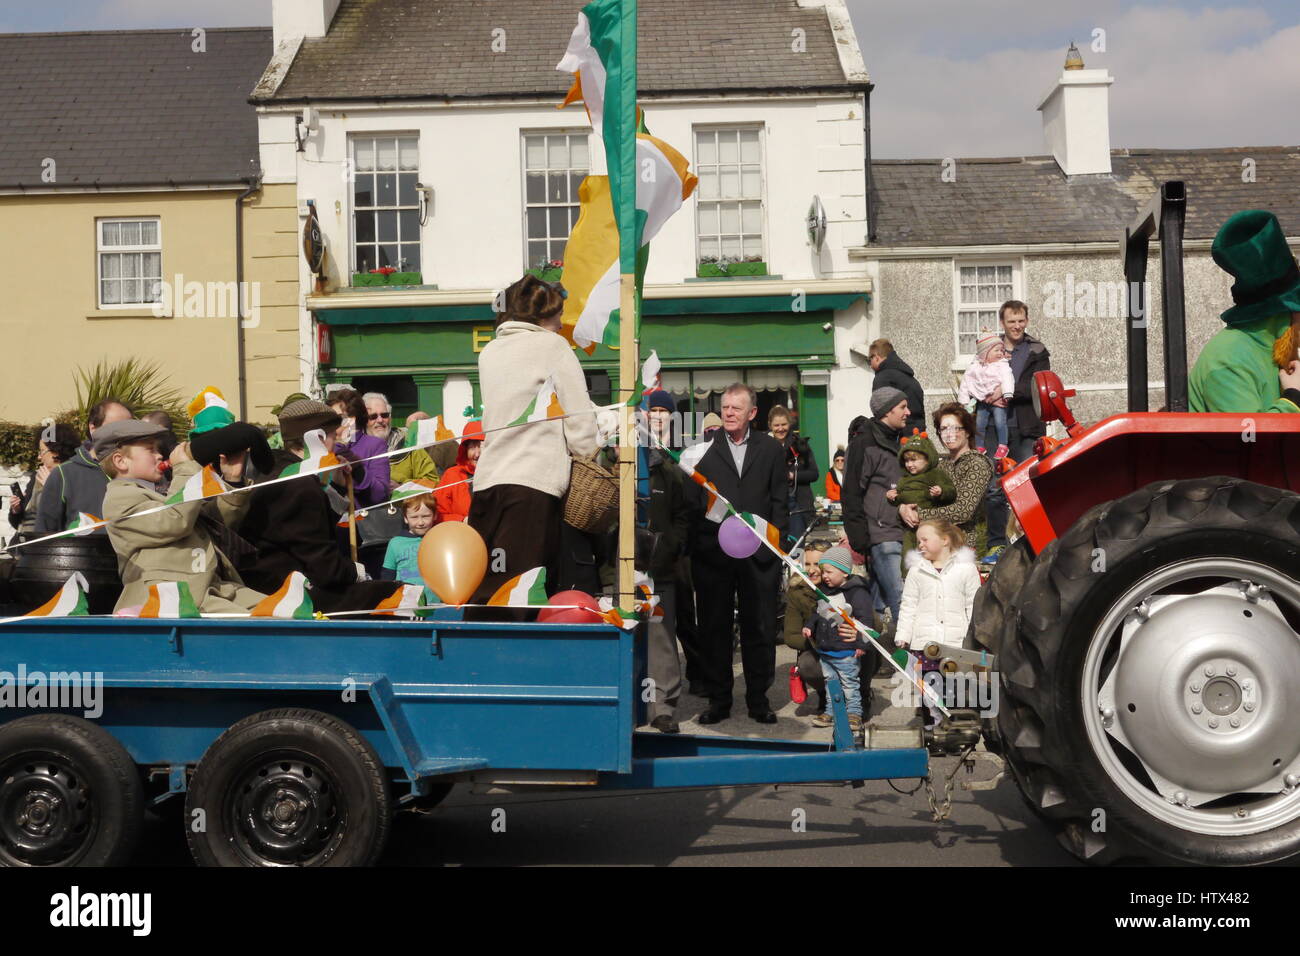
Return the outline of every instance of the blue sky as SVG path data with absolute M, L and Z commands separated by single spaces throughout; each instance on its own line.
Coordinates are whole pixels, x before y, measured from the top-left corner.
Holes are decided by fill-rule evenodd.
M 1300 3 L 1295 0 L 858 0 L 847 0 L 868 68 L 877 87 L 872 100 L 874 152 L 878 158 L 1023 155 L 1044 153 L 1037 103 L 1058 74 L 1069 42 L 1078 42 L 1088 68 L 1107 68 L 1115 79 L 1109 93 L 1112 146 L 1184 147 L 1300 144 Z M 271 0 L 62 0 L 56 3 L 0 0 L 0 32 L 269 25 Z M 1092 50 L 1094 30 L 1105 30 L 1105 51 Z

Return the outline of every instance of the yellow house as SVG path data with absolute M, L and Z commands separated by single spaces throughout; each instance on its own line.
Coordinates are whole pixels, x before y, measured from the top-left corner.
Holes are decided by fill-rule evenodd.
M 0 420 L 32 424 L 75 403 L 74 370 L 133 357 L 158 363 L 175 389 L 187 397 L 208 384 L 222 389 L 237 415 L 259 422 L 271 421 L 270 408 L 298 387 L 298 220 L 292 187 L 263 188 L 258 163 L 258 119 L 247 98 L 272 56 L 270 28 L 0 35 L 0 51 L 12 79 L 0 96 L 0 260 L 4 275 L 0 330 L 5 371 L 0 388 Z

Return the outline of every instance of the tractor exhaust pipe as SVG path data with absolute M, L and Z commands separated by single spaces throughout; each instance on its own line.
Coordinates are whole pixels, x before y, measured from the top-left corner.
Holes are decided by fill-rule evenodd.
M 1148 412 L 1147 322 L 1149 310 L 1145 286 L 1149 244 L 1153 236 L 1160 240 L 1166 398 L 1166 409 L 1171 412 L 1187 412 L 1188 406 L 1184 281 L 1182 248 L 1186 206 L 1185 184 L 1181 181 L 1166 181 L 1121 236 L 1121 253 L 1128 292 L 1127 367 L 1128 411 Z

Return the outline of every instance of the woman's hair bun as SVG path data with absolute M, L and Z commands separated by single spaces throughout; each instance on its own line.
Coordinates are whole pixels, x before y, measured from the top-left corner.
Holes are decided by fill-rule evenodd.
M 527 274 L 507 288 L 505 295 L 505 310 L 500 317 L 500 321 L 511 320 L 530 322 L 536 324 L 559 315 L 564 309 L 564 296 L 558 283 L 548 283 L 531 274 Z

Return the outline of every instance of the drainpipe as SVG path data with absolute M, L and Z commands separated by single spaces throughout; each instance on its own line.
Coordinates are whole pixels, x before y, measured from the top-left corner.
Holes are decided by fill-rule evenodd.
M 240 420 L 247 420 L 246 373 L 243 298 L 244 280 L 243 231 L 243 201 L 261 188 L 261 175 L 258 173 L 246 180 L 248 188 L 235 199 L 236 292 L 237 332 L 238 407 Z
M 874 208 L 872 190 L 872 164 L 870 108 L 869 103 L 871 91 L 875 85 L 868 85 L 863 94 L 864 116 L 864 144 L 865 154 L 864 161 L 866 200 L 867 238 L 868 243 L 875 241 L 876 237 Z

